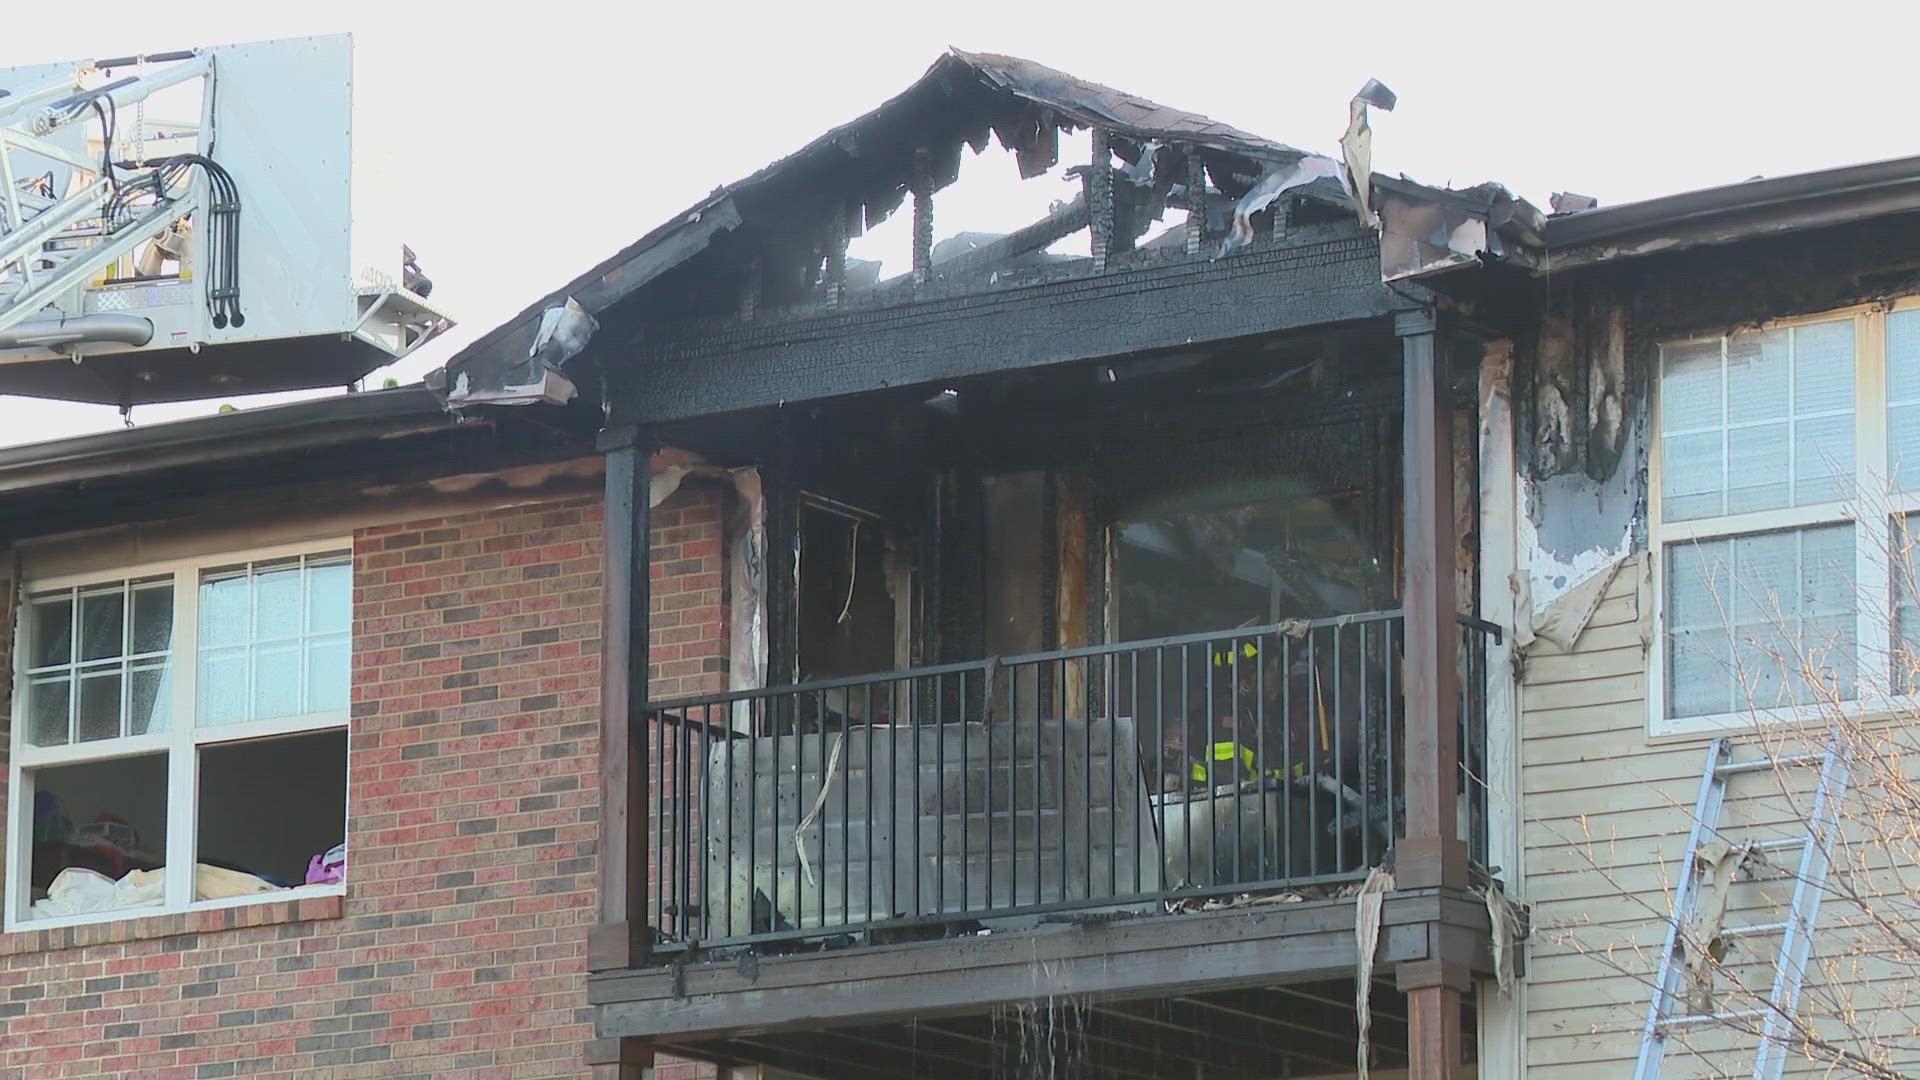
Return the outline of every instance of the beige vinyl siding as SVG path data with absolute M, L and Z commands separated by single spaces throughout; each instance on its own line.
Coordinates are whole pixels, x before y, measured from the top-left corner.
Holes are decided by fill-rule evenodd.
M 1638 587 L 1642 571 L 1637 557 L 1618 569 L 1589 625 L 1569 650 L 1540 639 L 1526 648 L 1521 685 L 1523 897 L 1531 903 L 1535 930 L 1529 949 L 1526 1037 L 1527 1075 L 1537 1080 L 1610 1079 L 1631 1075 L 1664 935 L 1672 885 L 1681 867 L 1708 739 L 1648 739 L 1643 627 L 1652 625 Z M 1832 943 L 1847 932 L 1840 907 L 1828 904 L 1819 923 L 1809 993 L 1830 993 L 1839 984 L 1862 1016 L 1855 1024 L 1894 1032 L 1912 1024 L 1912 974 L 1845 955 L 1831 977 L 1817 966 L 1823 941 L 1836 957 L 1848 951 Z M 1722 827 L 1735 836 L 1771 837 L 1801 830 L 1793 799 L 1807 798 L 1813 777 L 1788 796 L 1764 773 L 1735 782 L 1723 813 Z M 1669 1046 L 1665 1078 L 1735 1076 L 1749 1073 L 1756 1041 L 1724 1030 L 1703 1030 Z M 1783 881 L 1741 885 L 1733 891 L 1727 922 L 1772 921 L 1784 912 L 1790 885 Z M 1772 978 L 1773 937 L 1742 948 L 1728 961 L 1746 986 L 1763 990 Z M 1789 1062 L 1789 1075 L 1817 1075 L 1807 1062 Z M 1753 740 L 1735 738 L 1742 758 L 1758 752 Z
M 1521 683 L 1522 799 L 1525 899 L 1531 903 L 1535 930 L 1529 949 L 1526 1033 L 1529 1077 L 1616 1077 L 1629 1074 L 1648 997 L 1643 982 L 1617 969 L 1640 965 L 1631 951 L 1642 942 L 1658 946 L 1665 903 L 1657 876 L 1666 859 L 1678 860 L 1687 814 L 1674 811 L 1661 792 L 1685 791 L 1688 756 L 1695 762 L 1691 786 L 1697 788 L 1699 753 L 1648 748 L 1645 736 L 1645 652 L 1639 625 L 1636 566 L 1616 572 L 1586 630 L 1569 650 L 1538 639 L 1526 648 Z M 1622 897 L 1618 874 L 1608 864 L 1626 872 L 1649 896 Z

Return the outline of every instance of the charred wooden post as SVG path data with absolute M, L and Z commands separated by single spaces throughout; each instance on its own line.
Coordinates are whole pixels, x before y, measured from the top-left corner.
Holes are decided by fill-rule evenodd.
M 1436 318 L 1431 308 L 1397 313 L 1395 325 L 1404 353 L 1403 473 L 1404 539 L 1403 568 L 1406 834 L 1396 841 L 1396 884 L 1403 889 L 1467 889 L 1467 848 L 1458 834 L 1458 786 L 1461 772 L 1458 721 L 1459 692 L 1452 422 Z M 1458 1076 L 1462 1065 L 1461 994 L 1471 987 L 1471 972 L 1456 959 L 1441 957 L 1402 967 L 1396 975 L 1409 998 L 1411 1075 L 1442 1080 Z
M 828 308 L 837 308 L 842 301 L 845 287 L 847 253 L 849 242 L 848 209 L 844 204 L 835 207 L 830 221 L 824 274 L 825 302 Z
M 1207 220 L 1206 205 L 1206 169 L 1197 147 L 1188 147 L 1186 161 L 1187 174 L 1186 178 L 1188 215 L 1185 242 L 1186 253 L 1191 256 L 1200 254 L 1204 247 Z
M 912 279 L 917 284 L 923 284 L 931 278 L 931 256 L 933 241 L 933 180 L 929 153 L 924 147 L 915 151 L 912 174 L 910 182 L 913 200 Z
M 1092 150 L 1090 167 L 1085 175 L 1085 189 L 1090 215 L 1091 251 L 1094 272 L 1105 270 L 1111 249 L 1115 224 L 1111 137 L 1107 129 L 1095 127 L 1091 133 Z
M 599 447 L 605 455 L 603 647 L 599 770 L 602 832 L 597 921 L 589 940 L 589 971 L 628 969 L 644 962 L 651 943 L 646 913 L 649 822 L 646 783 L 650 753 L 644 730 L 649 665 L 650 547 L 650 440 L 641 429 L 632 426 L 603 432 Z M 603 1039 L 590 1042 L 586 1058 L 595 1080 L 638 1080 L 652 1063 L 652 1050 L 636 1039 Z

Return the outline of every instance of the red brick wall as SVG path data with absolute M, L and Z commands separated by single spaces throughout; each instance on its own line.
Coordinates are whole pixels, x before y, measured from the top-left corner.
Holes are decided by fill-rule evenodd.
M 712 486 L 686 486 L 651 513 L 650 696 L 658 700 L 725 689 L 729 647 L 723 547 L 724 491 Z
M 601 507 L 588 499 L 366 529 L 355 536 L 354 684 L 350 744 L 348 893 L 342 910 L 332 900 L 120 922 L 78 930 L 0 935 L 0 1077 L 127 1076 L 187 1078 L 265 1075 L 533 1077 L 579 1076 L 591 1019 L 585 1001 L 585 941 L 595 910 L 601 593 Z M 665 692 L 688 692 L 724 684 L 725 640 L 719 491 L 689 488 L 656 512 L 655 604 L 661 611 L 653 644 Z

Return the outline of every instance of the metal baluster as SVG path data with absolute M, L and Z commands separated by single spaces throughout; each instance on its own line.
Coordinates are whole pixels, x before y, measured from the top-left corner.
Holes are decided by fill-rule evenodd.
M 875 921 L 875 889 L 874 856 L 878 829 L 877 810 L 874 798 L 874 734 L 875 724 L 873 684 L 869 683 L 864 690 L 865 710 L 868 720 L 865 733 L 865 814 L 866 820 L 864 848 L 866 861 L 864 914 L 866 923 L 870 924 Z M 890 726 L 898 716 L 892 707 L 897 684 L 891 680 L 887 684 L 889 703 L 888 717 Z
M 1155 735 L 1152 750 L 1156 764 L 1153 775 L 1159 778 L 1158 823 L 1158 838 L 1163 847 L 1170 838 L 1167 822 L 1169 799 L 1164 778 L 1166 773 L 1166 741 L 1164 735 L 1166 681 L 1164 671 L 1164 646 L 1155 646 L 1154 704 L 1154 723 Z M 1161 857 L 1158 875 L 1163 891 L 1170 885 L 1165 880 L 1166 871 L 1165 858 Z
M 1036 905 L 1042 902 L 1044 894 L 1043 841 L 1041 833 L 1042 823 L 1042 801 L 1041 780 L 1044 769 L 1041 741 L 1043 704 L 1041 700 L 1041 664 L 1037 661 L 1033 666 L 1035 705 L 1033 721 L 1033 837 L 1034 841 L 1033 860 L 1033 875 L 1034 901 Z
M 993 667 L 989 664 L 982 673 L 982 720 L 985 745 L 983 767 L 983 782 L 984 880 L 983 906 L 990 910 L 994 907 L 993 875 L 994 865 L 994 809 L 993 805 L 994 745 L 992 722 L 994 691 Z
M 823 791 L 831 779 L 827 733 L 830 723 L 830 700 L 825 689 L 815 691 L 816 724 L 815 743 L 818 783 Z M 829 924 L 826 884 L 826 822 L 818 822 L 820 841 L 819 873 L 814 875 L 817 903 L 815 918 L 823 931 Z M 801 796 L 796 805 L 796 825 L 805 820 L 813 805 L 813 800 L 803 797 L 803 787 L 796 783 L 796 795 Z M 805 836 L 796 836 L 798 845 L 805 845 L 809 839 Z M 800 773 L 805 773 L 803 760 L 800 764 Z M 797 882 L 797 891 L 804 886 L 803 882 Z M 803 753 L 797 745 L 796 755 Z M 826 808 L 824 800 L 821 805 L 823 812 Z M 796 861 L 800 855 L 796 846 Z
M 842 689 L 842 725 L 836 744 L 840 749 L 842 813 L 841 820 L 842 845 L 841 854 L 842 867 L 840 889 L 841 923 L 843 927 L 850 926 L 852 913 L 851 842 L 851 756 L 852 716 L 851 699 L 853 687 L 849 686 Z M 862 713 L 864 721 L 870 726 L 873 718 L 870 708 Z M 865 683 L 869 693 L 872 684 Z M 823 866 L 826 861 L 823 850 Z M 823 849 L 825 831 L 823 826 Z
M 1282 825 L 1277 838 L 1283 876 L 1290 878 L 1294 876 L 1293 849 L 1294 779 L 1294 765 L 1291 752 L 1294 735 L 1294 721 L 1291 711 L 1291 701 L 1293 689 L 1292 658 L 1292 637 L 1282 632 L 1279 642 L 1281 647 L 1282 700 L 1282 779 L 1279 790 Z
M 888 736 L 889 762 L 889 802 L 890 839 L 888 869 L 890 885 L 888 918 L 898 914 L 902 907 L 902 897 L 898 880 L 899 862 L 898 855 L 902 842 L 899 808 L 900 761 L 898 743 L 901 727 L 898 712 L 890 712 L 890 720 Z M 909 697 L 915 688 L 909 685 Z
M 1218 846 L 1221 829 L 1218 806 L 1218 779 L 1214 772 L 1216 765 L 1214 747 L 1218 741 L 1214 728 L 1215 697 L 1214 674 L 1211 651 L 1214 643 L 1209 642 L 1202 645 L 1204 653 L 1204 690 L 1203 713 L 1205 728 L 1202 750 L 1206 780 L 1206 795 L 1209 807 L 1208 837 L 1210 857 L 1208 864 L 1210 884 L 1219 885 L 1221 861 Z
M 1404 715 L 1397 680 L 1399 651 L 1396 639 L 1401 625 L 1397 616 L 1386 623 L 1387 648 L 1385 668 L 1386 672 L 1386 700 L 1389 711 L 1386 720 L 1386 763 L 1388 826 L 1389 835 L 1396 839 L 1401 835 L 1403 814 L 1399 801 L 1405 783 L 1400 771 L 1400 755 L 1396 754 L 1396 727 L 1404 739 L 1404 727 L 1395 723 Z
M 922 795 L 921 740 L 919 734 L 919 726 L 917 721 L 908 732 L 912 765 L 912 773 L 910 818 L 912 861 L 913 914 L 917 917 L 925 914 L 922 880 L 923 876 L 921 815 L 923 806 Z M 933 706 L 936 724 L 939 717 L 942 689 L 940 676 L 933 677 Z
M 1359 740 L 1361 805 L 1360 810 L 1361 862 L 1363 868 L 1369 868 L 1377 864 L 1374 854 L 1374 847 L 1371 808 L 1375 793 L 1373 789 L 1374 766 L 1372 741 L 1370 736 L 1372 699 L 1368 675 L 1370 651 L 1369 642 L 1375 624 L 1368 622 L 1359 626 L 1359 647 L 1358 736 Z
M 678 742 L 679 752 L 677 759 L 679 776 L 676 785 L 681 810 L 675 824 L 682 855 L 678 860 L 681 872 L 678 884 L 678 920 L 682 937 L 690 943 L 693 936 L 691 880 L 692 874 L 692 762 L 693 736 L 689 729 L 690 717 L 683 709 Z
M 1190 781 L 1192 755 L 1188 746 L 1192 729 L 1190 715 L 1190 668 L 1187 645 L 1180 645 L 1181 694 L 1179 699 L 1180 717 L 1179 733 L 1182 750 L 1182 786 L 1185 792 L 1182 803 L 1185 837 L 1185 878 L 1183 884 L 1190 887 L 1193 882 L 1193 865 L 1192 822 L 1194 797 Z
M 1143 833 L 1145 822 L 1139 811 L 1144 804 L 1147 793 L 1143 788 L 1130 803 L 1129 814 L 1132 818 L 1134 831 L 1133 865 L 1134 895 L 1144 891 L 1141 870 L 1141 860 L 1147 848 Z M 1132 715 L 1134 745 L 1131 749 L 1139 763 L 1142 721 L 1139 691 L 1139 651 L 1128 653 L 1129 683 L 1129 710 Z M 1145 768 L 1136 767 L 1134 784 L 1144 785 L 1149 774 Z
M 747 773 L 748 771 L 746 829 L 748 878 L 746 883 L 748 919 L 743 933 L 750 935 L 756 932 L 752 921 L 758 882 L 757 851 L 757 804 L 759 773 L 758 766 L 761 732 L 770 706 L 770 698 L 761 698 L 749 703 L 748 714 Z
M 933 727 L 935 742 L 936 774 L 934 794 L 937 804 L 934 816 L 935 825 L 936 855 L 933 867 L 936 911 L 945 913 L 944 879 L 944 838 L 946 834 L 946 811 L 945 788 L 947 777 L 945 765 L 944 694 L 936 693 L 934 703 Z M 916 827 L 916 839 L 921 830 Z M 920 742 L 916 736 L 916 747 Z M 936 685 L 942 680 L 936 678 Z
M 711 789 L 712 728 L 711 721 L 713 703 L 702 705 L 701 755 L 698 765 L 700 777 L 701 798 L 697 808 L 700 842 L 689 862 L 701 860 L 702 855 L 709 850 L 712 806 Z M 711 888 L 703 861 L 699 867 L 700 873 L 699 938 L 703 940 L 712 937 Z
M 1083 714 L 1083 801 L 1085 805 L 1082 811 L 1085 847 L 1082 853 L 1084 864 L 1084 898 L 1093 896 L 1093 855 L 1092 851 L 1093 813 L 1092 795 L 1093 775 L 1092 763 L 1093 713 L 1090 702 L 1083 701 L 1081 710 Z M 1063 726 L 1070 710 L 1065 707 L 1067 703 L 1068 668 L 1075 660 L 1066 658 L 1061 665 L 1061 689 Z M 1082 669 L 1082 692 L 1089 693 L 1092 688 L 1090 659 L 1082 658 L 1080 662 Z
M 737 832 L 733 810 L 735 789 L 733 773 L 737 733 L 733 724 L 734 708 L 732 703 L 728 703 L 725 712 L 726 731 L 727 737 L 724 754 L 724 801 L 727 807 L 725 836 L 726 854 L 723 877 L 725 924 L 722 938 L 732 938 L 735 933 L 733 914 L 735 901 L 733 889 L 736 852 L 735 837 Z
M 673 932 L 673 925 L 667 917 L 668 898 L 674 888 L 669 876 L 669 867 L 673 861 L 667 853 L 668 839 L 671 834 L 666 768 L 667 738 L 664 713 L 655 713 L 651 721 L 655 771 L 654 797 L 655 811 L 654 830 L 656 838 L 654 888 L 655 898 L 655 926 L 669 933 Z
M 1117 895 L 1119 891 L 1117 883 L 1119 796 L 1117 777 L 1118 768 L 1116 759 L 1119 752 L 1119 731 L 1117 723 L 1118 703 L 1118 688 L 1117 653 L 1102 658 L 1102 684 L 1106 706 L 1105 724 L 1109 746 L 1107 757 L 1109 764 L 1109 871 L 1107 895 Z M 1094 710 L 1089 707 L 1090 721 Z
M 1308 631 L 1307 640 L 1309 736 L 1308 779 L 1309 875 L 1322 873 L 1322 864 L 1320 860 L 1320 787 L 1322 703 L 1316 639 L 1321 635 L 1321 630 L 1316 629 Z
M 1240 672 L 1240 638 L 1229 641 L 1229 664 L 1226 670 L 1231 681 L 1229 701 L 1232 724 L 1233 759 L 1230 767 L 1234 783 L 1232 803 L 1233 825 L 1232 879 L 1235 884 L 1245 881 L 1241 860 L 1244 843 L 1244 784 L 1239 770 L 1242 765 L 1243 736 L 1241 731 Z
M 1345 627 L 1337 623 L 1333 626 L 1333 643 L 1334 685 L 1331 724 L 1334 780 L 1344 793 L 1346 782 L 1341 716 L 1341 710 L 1344 703 L 1344 654 L 1343 643 Z M 1334 803 L 1335 853 L 1335 869 L 1343 872 L 1350 869 L 1346 857 L 1346 810 L 1344 795 L 1336 796 Z
M 961 764 L 959 780 L 960 786 L 960 904 L 959 911 L 964 912 L 971 909 L 970 874 L 971 858 L 969 846 L 970 836 L 970 806 L 969 791 L 971 774 L 969 704 L 967 673 L 964 669 L 958 673 L 960 713 Z
M 768 931 L 775 929 L 779 921 L 779 900 L 778 887 L 782 845 L 780 841 L 781 757 L 780 712 L 792 716 L 796 742 L 796 753 L 799 744 L 797 703 L 789 694 L 782 694 L 773 700 L 784 706 L 771 710 L 770 723 L 771 730 L 770 799 L 771 819 L 769 837 L 771 864 L 768 886 L 769 910 Z M 800 920 L 800 889 L 796 887 L 794 921 L 797 927 Z M 783 707 L 791 703 L 791 708 Z
M 1067 724 L 1066 666 L 1064 661 L 1053 661 L 1052 683 L 1058 729 L 1058 785 L 1056 789 L 1056 826 L 1059 879 L 1057 891 L 1058 900 L 1065 902 L 1070 873 L 1067 812 L 1069 808 L 1067 771 L 1069 738 Z
M 1264 672 L 1269 654 L 1267 650 L 1263 634 L 1255 637 L 1256 653 L 1254 660 L 1255 768 L 1254 794 L 1257 801 L 1259 854 L 1256 878 L 1263 882 L 1273 879 L 1268 870 L 1267 856 L 1270 827 L 1267 795 L 1270 764 L 1264 747 L 1265 703 Z

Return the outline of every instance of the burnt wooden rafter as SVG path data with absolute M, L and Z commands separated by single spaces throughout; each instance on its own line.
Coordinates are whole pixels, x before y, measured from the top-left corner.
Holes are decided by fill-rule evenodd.
M 911 184 L 913 197 L 912 278 L 916 284 L 926 283 L 931 274 L 931 252 L 933 241 L 933 198 L 935 187 L 929 152 L 923 148 L 915 152 Z

